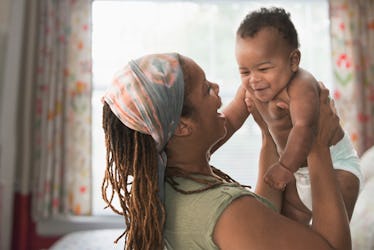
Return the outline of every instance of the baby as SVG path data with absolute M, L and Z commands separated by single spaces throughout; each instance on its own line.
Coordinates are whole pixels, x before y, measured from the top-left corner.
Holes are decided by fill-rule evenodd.
M 319 111 L 319 86 L 315 78 L 307 71 L 299 67 L 300 57 L 299 44 L 296 30 L 290 19 L 290 15 L 280 8 L 262 8 L 247 15 L 238 28 L 237 32 L 235 52 L 243 86 L 247 91 L 248 104 L 255 107 L 268 127 L 270 133 L 276 145 L 279 156 L 279 161 L 273 164 L 265 175 L 265 182 L 276 189 L 285 190 L 284 204 L 287 208 L 287 201 L 294 208 L 307 215 L 312 209 L 308 170 L 306 159 L 316 134 Z M 333 163 L 350 219 L 358 195 L 361 176 L 358 157 L 348 138 L 341 129 L 335 135 L 331 143 L 331 151 Z M 287 185 L 296 181 L 296 185 L 291 185 Z M 293 210 L 292 214 L 299 214 Z

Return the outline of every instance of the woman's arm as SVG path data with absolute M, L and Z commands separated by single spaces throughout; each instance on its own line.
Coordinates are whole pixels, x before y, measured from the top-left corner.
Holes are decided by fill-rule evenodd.
M 312 203 L 313 216 L 312 229 L 318 232 L 333 246 L 337 249 L 351 249 L 347 247 L 351 245 L 349 222 L 343 200 L 332 164 L 329 147 L 331 138 L 333 138 L 335 133 L 340 129 L 339 119 L 334 111 L 333 103 L 330 103 L 329 93 L 327 89 L 322 87 L 320 95 L 321 95 L 320 112 L 318 134 L 313 145 L 310 153 L 308 157 L 308 161 L 311 183 L 313 205 Z
M 244 101 L 245 97 L 245 91 L 244 86 L 240 85 L 233 100 L 225 107 L 222 111 L 226 118 L 226 130 L 227 132 L 224 138 L 219 141 L 211 150 L 211 154 L 219 148 L 238 130 L 243 124 L 249 115 L 250 114 Z
M 279 190 L 274 189 L 268 184 L 264 180 L 264 176 L 267 171 L 273 164 L 279 160 L 279 156 L 277 152 L 276 146 L 271 135 L 270 134 L 267 125 L 258 112 L 255 108 L 249 97 L 246 100 L 247 105 L 250 110 L 255 121 L 259 126 L 261 130 L 262 134 L 262 144 L 260 152 L 259 161 L 259 165 L 255 193 L 264 197 L 268 199 L 274 205 L 278 212 L 280 212 L 282 205 L 282 196 L 283 192 Z
M 343 202 L 332 166 L 328 143 L 329 137 L 334 131 L 339 123 L 337 116 L 332 112 L 328 103 L 328 90 L 322 89 L 320 101 L 321 108 L 326 110 L 330 109 L 331 112 L 321 111 L 324 115 L 320 115 L 318 135 L 312 147 L 308 160 L 311 177 L 313 208 L 314 213 L 312 225 L 311 227 L 300 224 L 285 217 L 268 208 L 263 204 L 254 198 L 249 196 L 240 197 L 227 207 L 220 217 L 216 225 L 214 233 L 214 239 L 217 245 L 222 249 L 313 249 L 338 249 L 340 250 L 351 249 L 350 233 L 348 221 Z

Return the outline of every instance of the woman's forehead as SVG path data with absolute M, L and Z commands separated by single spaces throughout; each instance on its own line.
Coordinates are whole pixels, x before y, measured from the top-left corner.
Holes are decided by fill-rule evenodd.
M 183 73 L 188 74 L 189 77 L 187 78 L 191 79 L 191 84 L 194 86 L 201 82 L 205 78 L 205 74 L 203 70 L 196 62 L 191 59 L 187 57 L 183 57 L 183 59 L 185 63 L 185 67 L 184 67 L 186 72 Z

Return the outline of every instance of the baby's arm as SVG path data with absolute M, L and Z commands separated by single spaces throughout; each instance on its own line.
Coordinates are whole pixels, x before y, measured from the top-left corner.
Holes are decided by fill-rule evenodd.
M 249 115 L 250 114 L 247 108 L 245 101 L 245 93 L 246 91 L 242 85 L 240 85 L 233 100 L 222 110 L 222 112 L 226 118 L 226 128 L 227 132 L 224 138 L 222 139 L 212 148 L 211 153 L 212 153 L 225 143 L 243 124 Z
M 231 135 L 239 129 L 250 114 L 247 108 L 247 106 L 245 102 L 245 95 L 246 91 L 244 87 L 240 85 L 234 98 L 222 111 L 226 118 L 226 120 L 227 136 L 231 137 Z
M 300 69 L 295 77 L 289 87 L 290 105 L 290 116 L 292 121 L 293 127 L 290 132 L 285 149 L 279 160 L 289 169 L 293 172 L 297 171 L 297 170 L 306 159 L 311 147 L 315 135 L 317 130 L 317 124 L 319 113 L 319 94 L 318 83 L 310 73 L 304 70 Z
M 288 93 L 290 98 L 289 109 L 293 126 L 290 131 L 286 145 L 283 152 L 280 157 L 279 162 L 269 169 L 264 180 L 277 189 L 282 189 L 293 177 L 292 173 L 296 172 L 299 167 L 304 163 L 310 150 L 317 127 L 317 124 L 319 112 L 319 94 L 318 83 L 311 74 L 304 70 L 300 69 L 288 87 Z

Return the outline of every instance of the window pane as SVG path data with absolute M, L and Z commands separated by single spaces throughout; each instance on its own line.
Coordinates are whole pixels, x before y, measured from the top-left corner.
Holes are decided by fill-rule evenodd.
M 288 1 L 174 1 L 93 1 L 93 61 L 94 87 L 92 103 L 93 107 L 93 167 L 94 213 L 98 214 L 103 213 L 104 204 L 101 200 L 101 183 L 105 165 L 105 152 L 103 135 L 101 123 L 101 101 L 102 91 L 110 84 L 113 74 L 130 60 L 148 53 L 167 52 L 178 52 L 194 59 L 205 71 L 208 79 L 220 84 L 220 92 L 224 105 L 231 99 L 240 83 L 240 79 L 234 56 L 234 50 L 235 32 L 242 18 L 251 10 L 264 6 L 281 6 L 290 12 L 300 37 L 300 47 L 302 55 L 301 66 L 315 74 L 316 78 L 323 81 L 328 86 L 331 81 L 330 62 L 328 6 L 326 1 L 293 1 Z M 212 156 L 211 164 L 226 172 L 241 183 L 254 186 L 256 181 L 258 158 L 261 140 L 260 131 L 250 117 L 242 128 L 219 150 Z

